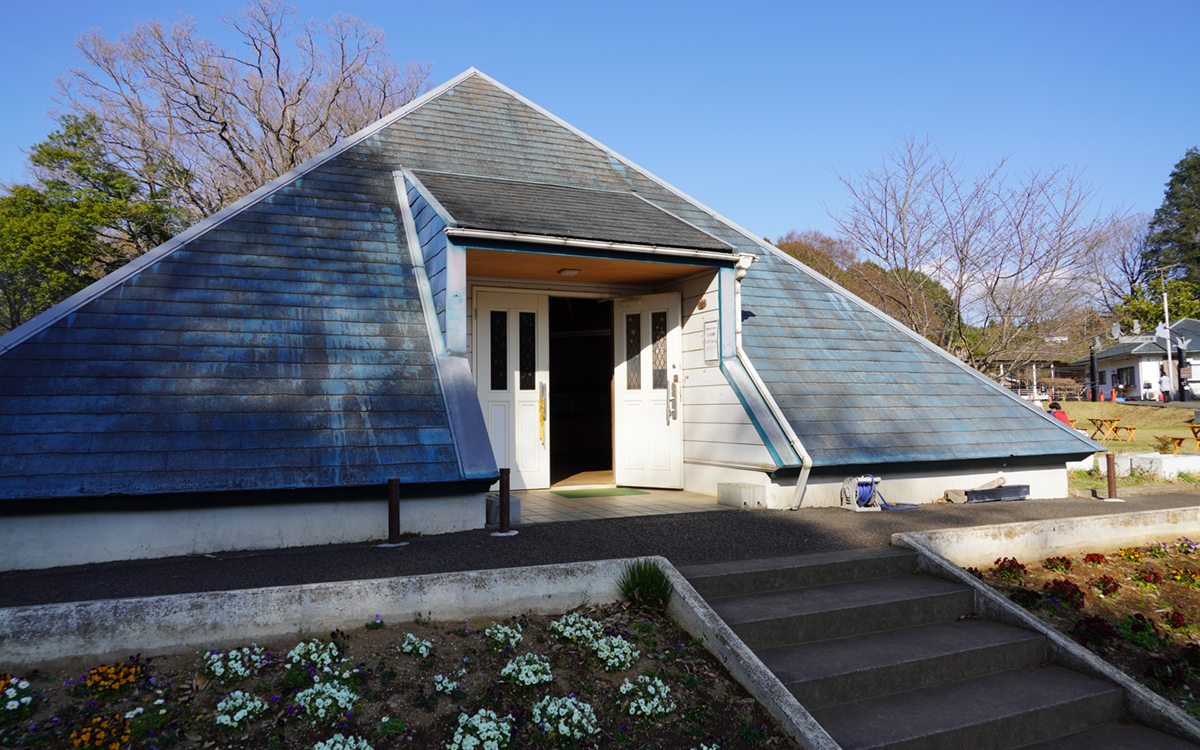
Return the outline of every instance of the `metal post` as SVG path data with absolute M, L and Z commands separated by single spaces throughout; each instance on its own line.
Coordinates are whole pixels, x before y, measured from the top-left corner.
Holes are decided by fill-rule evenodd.
M 400 539 L 399 503 L 400 489 L 400 483 L 398 478 L 392 478 L 388 480 L 388 544 L 398 544 Z
M 507 535 L 510 531 L 510 468 L 499 468 L 500 478 L 499 521 L 499 533 Z
M 1107 480 L 1108 498 L 1111 499 L 1117 498 L 1117 487 L 1115 461 L 1115 456 L 1111 451 L 1106 454 L 1106 466 Z

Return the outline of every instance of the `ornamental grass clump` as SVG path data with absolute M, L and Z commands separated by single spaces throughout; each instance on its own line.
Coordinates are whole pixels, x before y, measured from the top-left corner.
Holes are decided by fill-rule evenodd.
M 216 724 L 233 729 L 243 726 L 267 713 L 270 708 L 267 704 L 251 694 L 239 690 L 234 692 L 218 703 L 217 707 Z
M 673 585 L 661 567 L 653 560 L 638 560 L 626 564 L 622 573 L 617 579 L 617 587 L 622 596 L 635 605 L 662 612 L 666 610 L 674 593 Z
M 604 665 L 606 670 L 610 672 L 627 670 L 632 666 L 640 656 L 640 652 L 631 645 L 625 638 L 618 636 L 603 636 L 593 641 L 593 648 L 596 655 Z
M 74 747 L 86 750 L 96 749 L 111 750 L 120 750 L 125 744 L 129 742 L 132 734 L 129 721 L 117 714 L 110 717 L 95 717 L 87 724 L 71 732 L 70 739 Z
M 335 723 L 352 712 L 359 697 L 347 686 L 326 682 L 316 684 L 296 695 L 295 702 L 314 721 L 326 723 Z
M 205 658 L 204 672 L 223 685 L 241 680 L 254 674 L 270 664 L 272 660 L 271 654 L 255 644 L 241 649 L 232 649 L 227 652 L 216 650 L 208 652 Z
M 1071 569 L 1072 563 L 1069 558 L 1061 556 L 1047 557 L 1043 564 L 1044 568 L 1050 571 L 1068 573 Z
M 430 656 L 432 644 L 431 641 L 423 640 L 411 633 L 406 633 L 404 641 L 397 649 L 402 653 L 411 656 L 424 658 Z
M 529 653 L 518 656 L 509 661 L 501 671 L 501 677 L 505 680 L 524 687 L 550 682 L 553 677 L 548 659 L 542 655 Z
M 622 712 L 634 717 L 642 717 L 652 719 L 662 718 L 676 709 L 676 705 L 670 698 L 670 690 L 657 676 L 639 675 L 635 684 L 625 680 L 619 690 L 620 694 L 629 702 L 623 707 Z
M 458 720 L 458 726 L 452 740 L 445 746 L 447 750 L 474 750 L 479 747 L 485 750 L 503 750 L 511 744 L 512 734 L 512 717 L 499 718 L 495 712 L 488 709 L 482 709 L 474 715 L 460 714 Z
M 522 641 L 522 625 L 516 621 L 511 627 L 497 623 L 485 628 L 484 633 L 492 647 L 499 653 L 515 649 Z
M 1019 581 L 1023 579 L 1026 574 L 1026 567 L 1014 558 L 1006 557 L 997 559 L 991 572 L 997 577 L 1009 581 Z
M 0 679 L 0 724 L 6 724 L 24 719 L 32 714 L 35 710 L 38 696 L 28 681 L 16 678 L 8 673 L 2 673 Z
M 532 717 L 534 723 L 547 739 L 577 743 L 600 731 L 594 711 L 590 704 L 579 701 L 573 695 L 563 698 L 545 697 L 533 706 Z
M 365 738 L 354 736 L 346 737 L 339 733 L 335 733 L 330 739 L 323 742 L 318 742 L 313 746 L 313 750 L 374 750 L 373 748 Z

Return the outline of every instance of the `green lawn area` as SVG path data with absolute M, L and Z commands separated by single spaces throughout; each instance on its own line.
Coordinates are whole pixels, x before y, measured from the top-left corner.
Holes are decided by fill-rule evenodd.
M 1093 426 L 1088 420 L 1092 418 L 1114 418 L 1122 420 L 1119 425 L 1137 427 L 1136 440 L 1132 442 L 1120 441 L 1108 441 L 1105 445 L 1111 452 L 1157 452 L 1155 436 L 1192 438 L 1191 426 L 1193 419 L 1193 409 L 1164 407 L 1151 404 L 1073 401 L 1060 402 L 1068 416 L 1075 420 L 1077 428 L 1086 429 L 1090 435 L 1094 431 Z M 1193 444 L 1188 440 L 1180 452 L 1191 452 Z M 1200 409 L 1200 401 L 1195 405 Z

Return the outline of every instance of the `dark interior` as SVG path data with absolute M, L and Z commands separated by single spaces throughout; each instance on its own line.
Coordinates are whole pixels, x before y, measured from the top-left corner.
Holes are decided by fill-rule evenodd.
M 612 302 L 608 300 L 550 297 L 550 436 L 551 484 L 557 484 L 583 472 L 611 472 L 607 482 L 612 482 L 612 391 L 613 355 Z

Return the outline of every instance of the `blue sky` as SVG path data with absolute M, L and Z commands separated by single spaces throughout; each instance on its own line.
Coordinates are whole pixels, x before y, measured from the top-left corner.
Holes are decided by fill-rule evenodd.
M 395 61 L 432 61 L 437 83 L 474 66 L 758 235 L 774 238 L 790 229 L 834 229 L 828 213 L 844 206 L 848 195 L 835 174 L 852 174 L 874 166 L 902 133 L 927 136 L 974 171 L 1010 154 L 1010 171 L 1066 164 L 1085 168 L 1085 179 L 1097 189 L 1096 207 L 1152 212 L 1159 204 L 1171 169 L 1189 147 L 1200 146 L 1200 84 L 1192 35 L 1200 25 L 1200 2 L 924 2 L 760 3 L 660 2 L 436 2 L 298 2 L 300 15 L 323 20 L 343 10 L 384 29 Z M 141 21 L 191 14 L 207 34 L 222 40 L 221 13 L 236 14 L 241 2 L 44 0 L 9 4 L 0 38 L 0 89 L 7 112 L 0 125 L 0 182 L 19 181 L 24 175 L 23 149 L 44 138 L 54 126 L 47 115 L 55 79 L 76 62 L 75 37 L 95 27 L 112 38 Z

